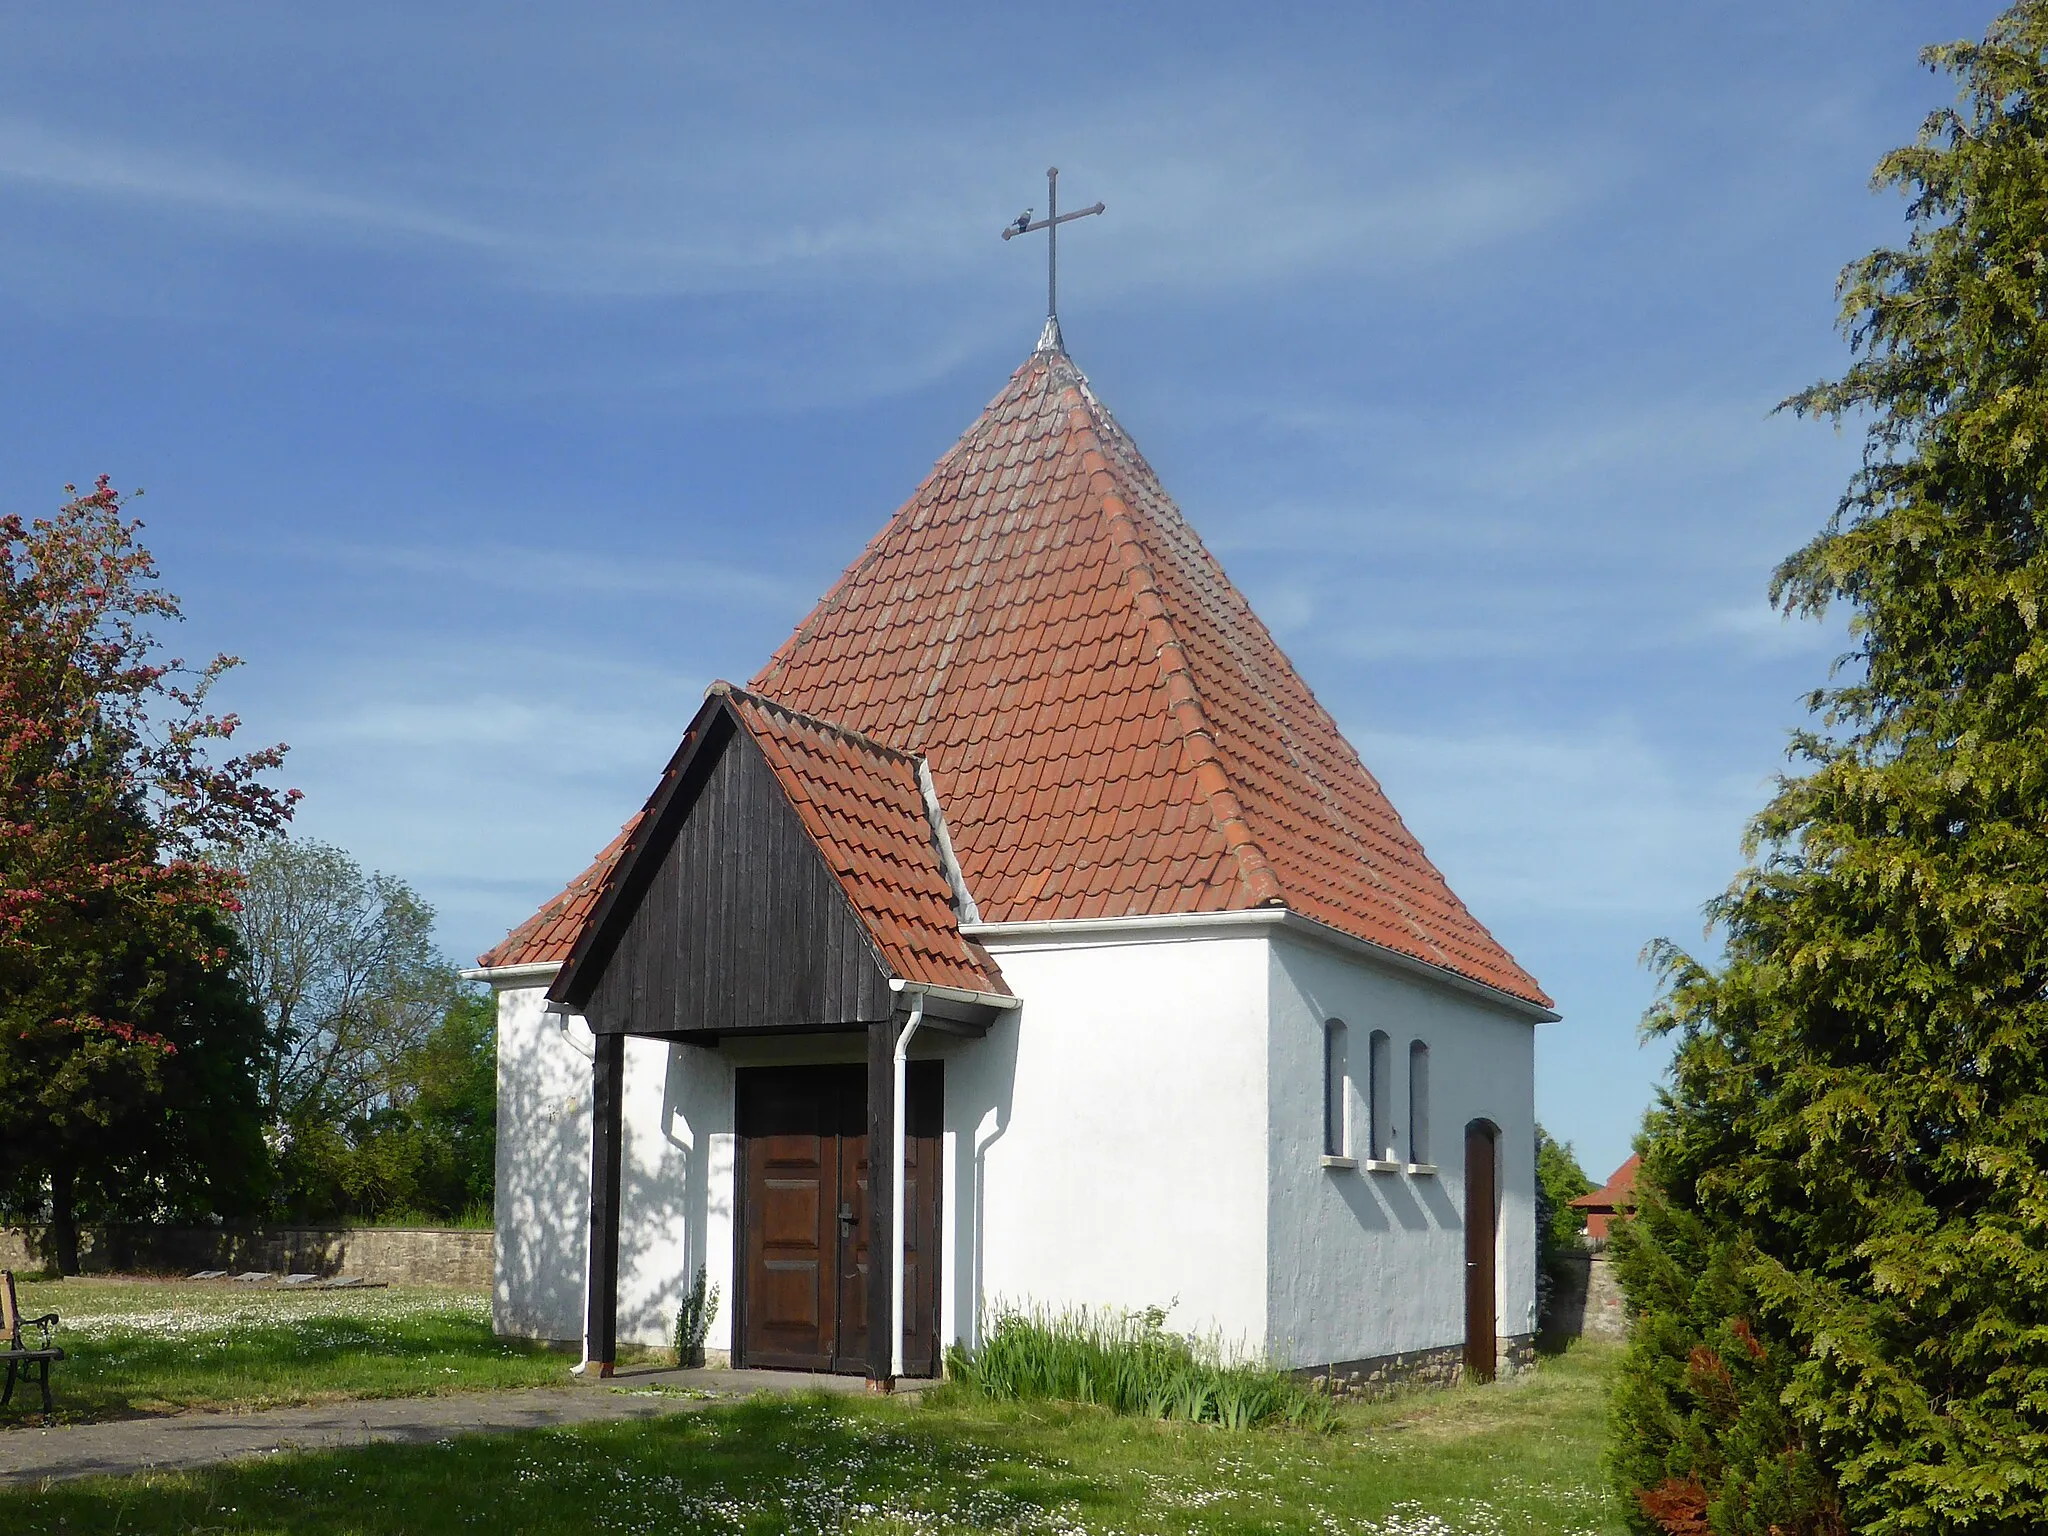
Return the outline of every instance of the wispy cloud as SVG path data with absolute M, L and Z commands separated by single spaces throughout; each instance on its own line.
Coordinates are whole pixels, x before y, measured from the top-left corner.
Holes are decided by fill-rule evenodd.
M 1845 617 L 1838 612 L 1820 620 L 1798 615 L 1787 615 L 1760 598 L 1756 601 L 1714 609 L 1702 616 L 1700 628 L 1711 639 L 1733 643 L 1752 655 L 1783 656 L 1842 652 L 1848 643 Z
M 1580 380 L 1573 391 L 1529 399 L 1496 389 L 1477 399 L 1462 401 L 1454 418 L 1437 402 L 1406 404 L 1366 394 L 1325 392 L 1315 399 L 1186 397 L 1184 405 L 1210 415 L 1248 417 L 1281 439 L 1305 439 L 1323 453 L 1334 454 L 1411 495 L 1424 484 L 1439 496 L 1509 507 L 1566 494 L 1607 496 L 1660 483 L 1675 497 L 1692 496 L 1702 484 L 1726 481 L 1811 439 L 1811 429 L 1773 415 L 1774 399 L 1747 390 L 1739 395 L 1678 388 L 1651 394 L 1586 393 Z M 1233 533 L 1240 538 L 1272 525 L 1263 511 Z M 1673 483 L 1673 465 L 1697 466 L 1690 478 Z M 1414 522 L 1403 508 L 1393 516 Z
M 1417 272 L 1565 216 L 1605 175 L 1596 153 L 1443 147 L 1352 112 L 1338 122 L 1280 105 L 1262 81 L 1201 79 L 1057 108 L 1013 103 L 933 136 L 918 118 L 867 113 L 861 121 L 757 124 L 714 157 L 652 152 L 680 123 L 637 143 L 607 143 L 595 168 L 571 157 L 490 177 L 426 144 L 414 163 L 374 179 L 172 142 L 142 143 L 107 130 L 85 131 L 18 114 L 0 119 L 0 182 L 119 204 L 173 209 L 252 233 L 427 250 L 485 267 L 503 283 L 594 295 L 628 296 L 924 284 L 1022 259 L 998 250 L 992 185 L 1014 185 L 1027 201 L 1038 172 L 1022 172 L 1024 143 L 1071 140 L 1089 145 L 1090 193 L 1113 201 L 1117 217 L 1088 232 L 1095 286 L 1103 293 L 1210 287 L 1325 271 Z M 887 198 L 872 198 L 873 165 L 892 167 Z
M 1657 747 L 1629 724 L 1613 723 L 1564 736 L 1504 730 L 1463 733 L 1368 733 L 1359 748 L 1454 886 L 1479 911 L 1596 918 L 1639 916 L 1647 937 L 1721 889 L 1737 867 L 1740 830 L 1762 799 L 1763 781 L 1701 779 L 1678 753 Z
M 957 374 L 966 363 L 1020 348 L 1036 335 L 1037 321 L 985 307 L 969 312 L 909 311 L 894 304 L 884 309 L 841 312 L 793 328 L 798 340 L 777 346 L 759 343 L 697 344 L 627 359 L 541 370 L 492 371 L 471 379 L 464 388 L 468 397 L 526 402 L 565 402 L 617 412 L 669 414 L 682 407 L 705 417 L 789 415 L 812 411 L 844 412 L 905 395 Z
M 108 138 L 89 138 L 16 117 L 0 119 L 0 179 L 116 201 L 163 205 L 186 211 L 254 219 L 277 224 L 325 226 L 360 239 L 401 239 L 488 249 L 501 245 L 504 237 L 489 228 L 433 209 L 349 194 L 264 169 L 187 150 L 169 151 Z
M 465 585 L 480 589 L 545 597 L 582 598 L 651 594 L 732 603 L 766 603 L 789 608 L 817 595 L 785 575 L 698 559 L 629 558 L 596 554 L 566 538 L 562 544 L 546 547 L 481 544 L 461 549 L 425 546 L 306 543 L 286 547 L 298 559 L 410 577 L 436 586 Z
M 442 940 L 458 955 L 472 955 L 496 939 L 578 871 L 644 799 L 702 695 L 703 675 L 639 666 L 583 651 L 558 631 L 559 644 L 503 644 L 484 649 L 447 645 L 418 655 L 350 655 L 311 670 L 293 689 L 237 701 L 293 744 L 286 777 L 312 788 L 298 818 L 299 832 L 341 843 L 369 865 L 404 874 L 438 902 Z

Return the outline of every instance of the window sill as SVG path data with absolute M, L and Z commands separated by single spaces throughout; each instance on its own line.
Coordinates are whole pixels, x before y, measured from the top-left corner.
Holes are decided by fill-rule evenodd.
M 1323 1154 L 1320 1159 L 1321 1167 L 1327 1170 L 1338 1171 L 1355 1169 L 1358 1165 L 1357 1159 L 1346 1156 Z
M 1403 1171 L 1407 1165 L 1399 1161 L 1376 1159 L 1368 1159 L 1362 1165 L 1367 1171 L 1375 1173 L 1397 1173 Z
M 1435 1176 L 1438 1172 L 1438 1166 L 1432 1163 L 1410 1163 L 1406 1165 L 1406 1170 L 1409 1174 L 1417 1176 Z

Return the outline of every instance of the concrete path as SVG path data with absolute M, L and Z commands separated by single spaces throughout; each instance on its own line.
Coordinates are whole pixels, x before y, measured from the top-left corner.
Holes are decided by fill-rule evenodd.
M 464 1434 L 492 1433 L 625 1419 L 645 1419 L 765 1392 L 785 1394 L 813 1390 L 858 1394 L 866 1389 L 862 1379 L 780 1372 L 650 1369 L 624 1372 L 608 1381 L 499 1392 L 345 1402 L 247 1412 L 193 1412 L 90 1424 L 0 1430 L 0 1487 L 18 1487 L 51 1480 L 178 1470 L 299 1450 L 336 1448 L 380 1442 L 426 1443 Z

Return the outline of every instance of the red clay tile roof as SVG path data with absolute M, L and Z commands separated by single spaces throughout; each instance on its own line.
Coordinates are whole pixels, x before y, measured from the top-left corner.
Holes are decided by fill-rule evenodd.
M 918 779 L 918 759 L 843 728 L 721 683 L 746 733 L 756 742 L 809 833 L 877 945 L 890 972 L 902 980 L 1007 995 L 1008 990 L 989 955 L 961 935 L 952 886 L 938 853 L 935 830 Z
M 918 758 L 720 682 L 709 693 L 724 700 L 763 756 L 868 931 L 891 974 L 903 980 L 1008 996 L 1000 971 L 984 949 L 961 934 L 950 881 L 918 778 Z M 617 871 L 636 827 L 648 822 L 656 803 L 651 799 L 575 883 L 478 961 L 486 967 L 565 961 Z
M 586 869 L 568 887 L 508 934 L 504 940 L 478 957 L 478 964 L 486 968 L 562 962 L 568 958 L 582 927 L 599 900 L 617 862 L 641 816 L 636 814 Z
M 1062 350 L 1036 352 L 752 682 L 756 692 L 927 758 L 971 894 L 989 921 L 1047 920 L 1285 906 L 1340 930 L 1543 1006 L 1549 998 L 1453 894 L 1356 754 Z
M 1062 350 L 1037 351 L 751 683 L 756 694 L 928 761 L 968 889 L 987 920 L 1022 921 L 1282 907 L 1540 1006 L 1550 999 L 1451 891 L 1351 747 Z M 523 949 L 516 941 L 575 894 L 575 887 L 496 949 L 485 964 L 565 956 L 575 936 Z
M 1639 1154 L 1632 1154 L 1615 1172 L 1602 1188 L 1575 1198 L 1569 1202 L 1571 1206 L 1591 1211 L 1614 1212 L 1631 1204 L 1640 1162 Z

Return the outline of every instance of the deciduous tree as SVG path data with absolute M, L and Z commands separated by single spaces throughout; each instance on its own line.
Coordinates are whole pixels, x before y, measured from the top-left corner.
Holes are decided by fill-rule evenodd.
M 1567 1283 L 1567 1256 L 1585 1252 L 1585 1217 L 1569 1202 L 1595 1187 L 1578 1162 L 1572 1144 L 1558 1142 L 1539 1124 L 1536 1129 L 1535 1162 L 1536 1175 L 1537 1287 L 1540 1326 L 1547 1331 L 1552 1325 L 1552 1304 L 1560 1288 Z
M 284 748 L 221 756 L 239 722 L 206 709 L 208 691 L 237 662 L 224 654 L 197 668 L 163 657 L 156 631 L 182 615 L 106 478 L 45 520 L 0 517 L 0 1177 L 10 1207 L 48 1215 L 60 1264 L 75 1268 L 80 1213 L 233 1205 L 263 1161 L 250 1087 L 262 1029 L 235 976 L 239 948 L 225 918 L 236 902 L 232 850 L 283 825 L 297 796 L 265 784 Z
M 365 869 L 343 849 L 319 841 L 273 839 L 251 850 L 243 865 L 244 884 L 235 923 L 248 952 L 251 986 L 278 1042 L 262 1083 L 265 1113 L 280 1131 L 311 1121 L 339 1123 L 365 1116 L 392 1099 L 401 1063 L 427 1039 L 454 997 L 456 976 L 433 942 L 434 911 L 402 880 Z
M 453 1217 L 490 1200 L 494 1168 L 495 1084 L 494 1015 L 488 1002 L 460 993 L 456 972 L 432 942 L 434 911 L 402 880 L 365 869 L 344 850 L 321 842 L 277 839 L 252 850 L 237 925 L 249 955 L 252 982 L 277 1044 L 262 1081 L 264 1109 L 279 1166 L 281 1208 L 294 1218 L 323 1220 L 411 1211 L 437 1218 Z

